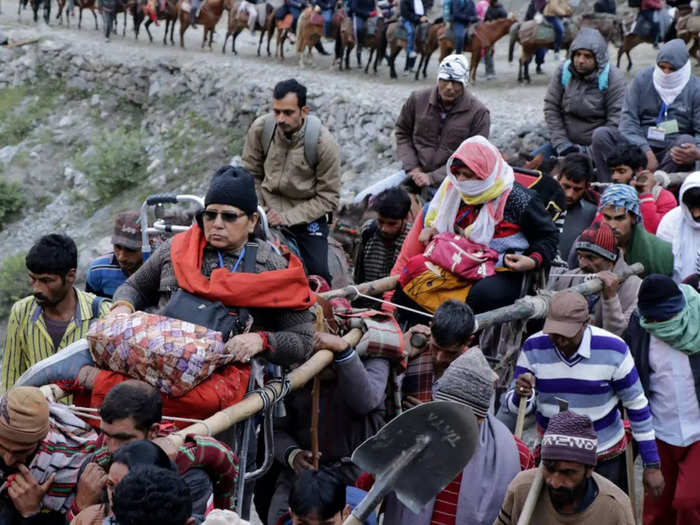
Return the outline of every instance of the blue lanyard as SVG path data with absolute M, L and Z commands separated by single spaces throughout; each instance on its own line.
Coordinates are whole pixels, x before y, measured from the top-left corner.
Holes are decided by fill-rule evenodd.
M 657 127 L 663 120 L 663 119 L 667 118 L 667 108 L 666 104 L 662 100 L 662 104 L 656 121 Z
M 235 273 L 245 253 L 245 246 L 239 255 L 237 260 L 231 272 Z M 220 267 L 222 268 L 224 267 L 223 260 L 221 253 L 217 250 L 219 261 Z

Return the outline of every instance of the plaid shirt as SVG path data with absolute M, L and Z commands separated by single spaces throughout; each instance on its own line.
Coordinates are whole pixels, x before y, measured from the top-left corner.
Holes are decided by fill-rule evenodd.
M 433 400 L 433 394 L 432 389 L 435 377 L 433 361 L 436 353 L 430 347 L 408 362 L 408 366 L 402 382 L 402 400 L 410 396 L 414 397 L 422 402 L 428 402 Z

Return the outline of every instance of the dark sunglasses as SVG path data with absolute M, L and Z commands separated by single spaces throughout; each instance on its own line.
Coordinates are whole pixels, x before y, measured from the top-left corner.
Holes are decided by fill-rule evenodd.
M 215 221 L 218 215 L 220 215 L 223 221 L 229 223 L 233 223 L 242 217 L 247 216 L 245 213 L 239 213 L 223 211 L 223 212 L 207 210 L 203 211 L 203 218 L 208 221 Z

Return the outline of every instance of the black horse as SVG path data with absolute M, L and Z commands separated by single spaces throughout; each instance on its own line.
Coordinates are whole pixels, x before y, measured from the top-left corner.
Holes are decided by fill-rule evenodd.
M 51 4 L 51 0 L 20 0 L 18 6 L 18 18 L 20 17 L 22 9 L 26 9 L 27 6 L 30 5 L 33 12 L 33 18 L 34 22 L 38 22 L 38 13 L 43 3 L 44 12 L 43 17 L 46 24 L 49 24 L 50 18 Z

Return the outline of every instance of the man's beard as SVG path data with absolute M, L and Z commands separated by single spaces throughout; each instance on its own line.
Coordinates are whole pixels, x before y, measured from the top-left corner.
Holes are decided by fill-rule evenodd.
M 42 308 L 53 307 L 57 306 L 65 297 L 67 292 L 56 299 L 52 301 L 43 295 L 34 293 L 34 296 L 37 302 Z
M 558 510 L 568 505 L 570 505 L 582 499 L 585 495 L 587 487 L 587 482 L 588 478 L 584 478 L 580 484 L 572 488 L 567 488 L 561 487 L 557 489 L 553 489 L 550 485 L 547 484 L 547 489 L 553 506 Z

